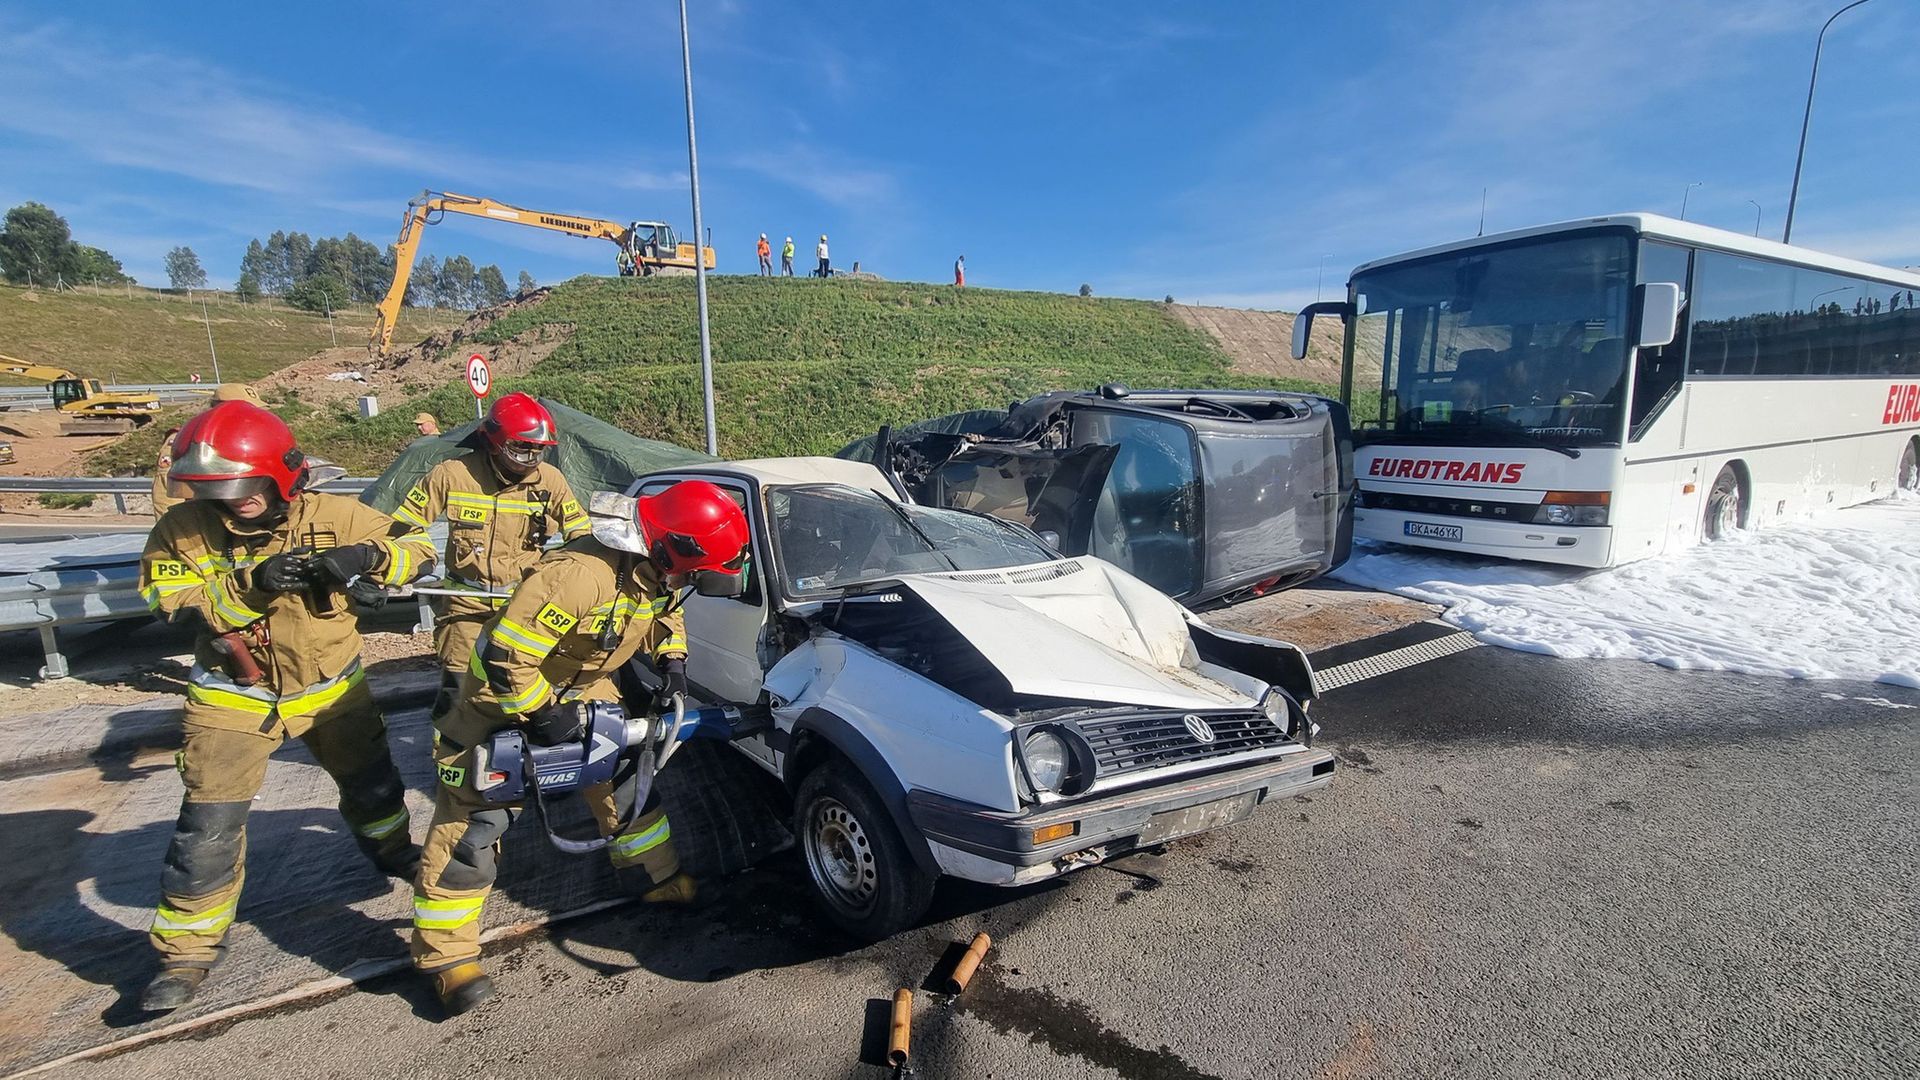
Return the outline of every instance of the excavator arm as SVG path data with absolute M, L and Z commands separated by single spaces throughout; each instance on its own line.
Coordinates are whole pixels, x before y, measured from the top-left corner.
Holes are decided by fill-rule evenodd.
M 620 249 L 619 266 L 620 274 L 648 274 L 659 268 L 693 268 L 693 244 L 662 245 L 637 243 L 634 227 L 608 220 L 525 209 L 486 198 L 453 193 L 427 191 L 410 201 L 395 249 L 395 273 L 390 289 L 378 306 L 368 351 L 378 357 L 390 347 L 394 326 L 403 303 L 423 228 L 438 222 L 445 213 L 455 213 L 560 232 L 577 237 L 610 241 Z M 711 247 L 700 250 L 708 269 L 716 265 Z M 662 231 L 670 238 L 671 229 L 648 222 L 649 232 Z
M 75 373 L 56 367 L 32 363 L 13 357 L 0 355 L 0 373 L 17 376 L 47 383 L 80 378 Z

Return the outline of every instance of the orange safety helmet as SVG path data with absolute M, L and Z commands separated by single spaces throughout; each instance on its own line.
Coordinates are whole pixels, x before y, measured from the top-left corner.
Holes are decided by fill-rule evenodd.
M 168 480 L 176 492 L 189 499 L 230 500 L 271 489 L 284 502 L 290 502 L 306 485 L 309 475 L 306 456 L 296 447 L 294 436 L 284 421 L 269 410 L 241 399 L 219 402 L 188 420 L 174 438 Z
M 749 529 L 743 509 L 718 486 L 705 480 L 686 480 L 674 484 L 655 495 L 638 497 L 635 501 L 635 522 L 649 557 L 665 574 L 682 574 L 705 570 L 735 575 L 742 571 L 750 538 Z

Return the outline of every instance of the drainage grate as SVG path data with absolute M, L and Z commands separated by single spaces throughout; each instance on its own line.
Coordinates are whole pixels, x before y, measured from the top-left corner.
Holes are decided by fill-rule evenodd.
M 1448 636 L 1416 644 L 1314 672 L 1315 693 L 1323 694 L 1345 686 L 1458 653 L 1481 645 L 1471 633 L 1462 631 Z

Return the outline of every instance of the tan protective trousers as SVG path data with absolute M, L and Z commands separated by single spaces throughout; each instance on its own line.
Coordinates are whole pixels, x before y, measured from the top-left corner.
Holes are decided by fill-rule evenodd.
M 186 790 L 161 879 L 161 898 L 149 936 L 167 966 L 210 966 L 220 958 L 222 943 L 232 923 L 245 878 L 246 821 L 251 802 L 261 787 L 270 754 L 289 736 L 300 739 L 340 788 L 339 808 L 363 852 L 372 858 L 398 852 L 410 843 L 404 787 L 390 754 L 384 720 L 367 686 L 361 682 L 316 714 L 285 719 L 190 701 L 185 705 L 183 749 L 176 759 Z
M 431 714 L 436 721 L 450 710 L 456 699 L 462 677 L 469 669 L 476 643 L 485 624 L 497 610 L 487 606 L 485 601 L 476 601 L 463 598 L 435 597 L 434 609 L 433 644 L 441 666 L 441 686 Z
M 497 877 L 502 837 L 520 811 L 520 804 L 505 805 L 488 802 L 471 786 L 472 750 L 436 737 L 435 762 L 439 780 L 433 820 L 426 838 L 414 896 L 415 914 L 411 951 L 415 967 L 429 974 L 479 957 L 482 911 Z M 655 790 L 631 827 L 613 838 L 607 849 L 616 871 L 637 867 L 655 885 L 674 877 L 679 868 L 667 818 Z M 611 783 L 585 788 L 583 794 L 603 836 L 612 835 L 630 807 L 635 784 L 631 780 L 616 791 Z

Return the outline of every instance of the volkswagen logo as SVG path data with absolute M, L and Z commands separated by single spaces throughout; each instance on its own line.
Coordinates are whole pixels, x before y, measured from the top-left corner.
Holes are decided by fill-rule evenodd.
M 1187 732 L 1198 742 L 1202 744 L 1212 743 L 1216 737 L 1215 733 L 1203 718 L 1194 714 L 1186 714 L 1183 718 L 1183 724 Z

